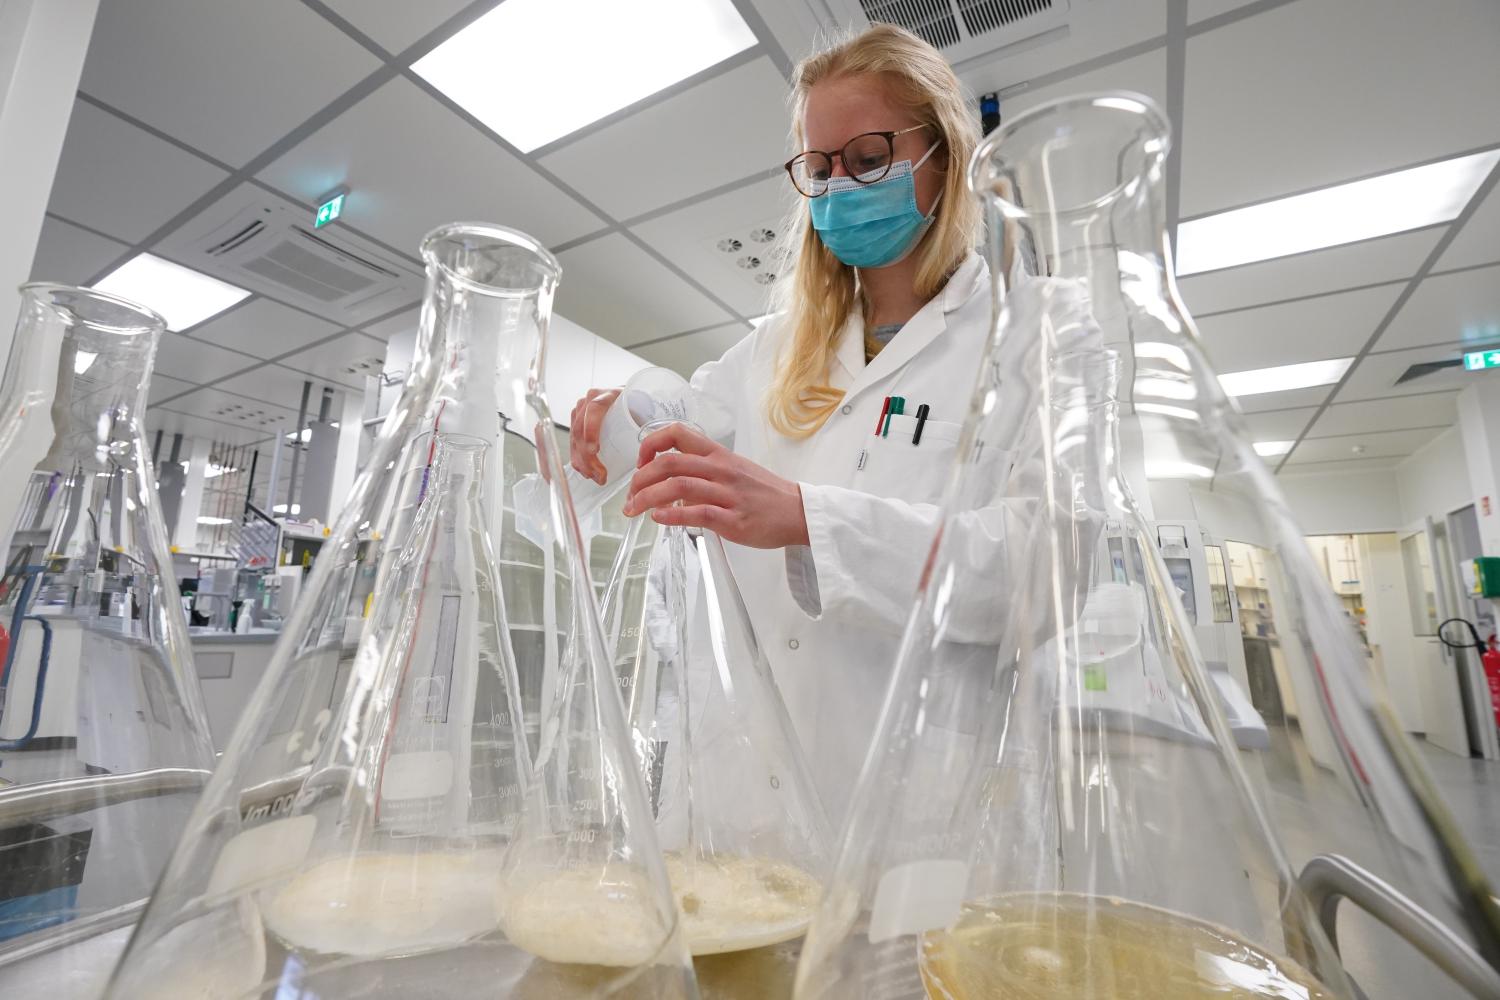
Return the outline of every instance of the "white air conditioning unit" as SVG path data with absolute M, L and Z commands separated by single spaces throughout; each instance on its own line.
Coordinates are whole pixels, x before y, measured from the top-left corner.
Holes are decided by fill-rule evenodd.
M 336 224 L 315 230 L 310 211 L 247 184 L 162 241 L 162 248 L 176 261 L 234 284 L 304 308 L 341 325 L 354 326 L 421 299 L 425 276 L 415 265 Z
M 943 52 L 954 66 L 990 56 L 1002 50 L 1055 31 L 1065 31 L 1069 23 L 1071 0 L 826 0 L 832 13 L 844 25 L 862 26 L 876 22 L 895 24 L 921 37 Z

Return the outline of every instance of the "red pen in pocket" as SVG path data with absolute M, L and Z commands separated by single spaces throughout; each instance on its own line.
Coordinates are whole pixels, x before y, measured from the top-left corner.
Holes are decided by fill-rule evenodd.
M 884 400 L 882 408 L 875 432 L 875 436 L 880 436 L 888 413 L 891 405 L 891 397 L 887 396 Z

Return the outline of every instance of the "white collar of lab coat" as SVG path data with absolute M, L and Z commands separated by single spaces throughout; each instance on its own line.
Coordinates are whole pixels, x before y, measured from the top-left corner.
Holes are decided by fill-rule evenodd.
M 909 361 L 946 329 L 948 315 L 983 293 L 988 284 L 988 269 L 984 258 L 972 251 L 937 295 L 919 310 L 868 364 L 864 363 L 864 321 L 859 309 L 853 310 L 841 334 L 836 354 L 837 361 L 845 370 L 849 379 L 844 398 L 847 403 L 863 390 L 879 382 Z

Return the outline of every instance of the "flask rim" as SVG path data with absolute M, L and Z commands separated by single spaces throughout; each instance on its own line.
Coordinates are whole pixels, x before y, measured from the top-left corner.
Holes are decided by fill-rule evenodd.
M 1093 211 L 1114 201 L 1127 192 L 1157 165 L 1165 161 L 1171 149 L 1172 135 L 1170 123 L 1158 104 L 1147 95 L 1120 90 L 1093 92 L 1063 97 L 1037 105 L 1006 121 L 982 140 L 971 156 L 967 172 L 968 188 L 973 195 L 1001 203 L 1008 218 L 1023 219 L 1051 215 Z M 991 165 L 1003 156 L 1004 142 L 1022 129 L 1048 117 L 1072 111 L 1096 108 L 1137 115 L 1144 121 L 1154 143 L 1141 169 L 1093 199 L 1055 211 L 1037 212 L 1016 204 L 998 193 L 992 181 Z
M 166 320 L 157 312 L 137 302 L 106 292 L 84 287 L 51 282 L 28 282 L 18 286 L 23 298 L 29 298 L 55 311 L 76 318 L 76 323 L 70 318 L 69 325 L 83 325 L 101 333 L 124 337 L 145 335 L 154 336 L 167 329 Z M 102 308 L 97 314 L 74 308 L 64 309 L 51 299 L 58 293 L 76 296 L 79 302 L 109 307 L 108 315 Z M 120 311 L 138 317 L 139 323 L 123 323 Z
M 420 243 L 420 255 L 429 267 L 438 269 L 450 280 L 470 290 L 499 297 L 514 297 L 534 293 L 548 286 L 555 287 L 561 277 L 562 267 L 552 253 L 535 238 L 521 231 L 500 225 L 480 222 L 453 222 L 437 227 L 426 234 Z M 442 248 L 461 239 L 517 249 L 534 256 L 539 280 L 527 285 L 503 285 L 482 281 L 454 267 L 442 252 Z

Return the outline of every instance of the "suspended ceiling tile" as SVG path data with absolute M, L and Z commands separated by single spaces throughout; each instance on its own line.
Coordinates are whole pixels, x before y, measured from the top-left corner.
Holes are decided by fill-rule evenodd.
M 249 426 L 221 422 L 174 410 L 169 407 L 148 410 L 146 421 L 147 435 L 154 435 L 159 429 L 167 439 L 178 433 L 189 439 L 202 437 L 214 441 L 232 445 L 246 445 L 255 444 L 269 439 L 269 432 Z
M 616 219 L 626 219 L 781 164 L 787 157 L 789 124 L 785 101 L 786 83 L 769 59 L 761 58 L 727 71 L 601 129 L 595 130 L 541 158 L 544 166 Z
M 1461 363 L 1463 349 L 1453 346 L 1438 346 L 1369 355 L 1357 362 L 1351 371 L 1344 386 L 1334 399 L 1340 403 L 1449 390 L 1458 390 L 1480 378 L 1500 378 L 1500 372 L 1466 372 Z M 1439 361 L 1458 362 L 1453 366 L 1427 373 L 1399 385 L 1395 382 L 1414 365 Z
M 1438 261 L 1436 269 L 1443 270 L 1500 261 L 1500 185 L 1491 190 L 1474 214 L 1460 230 Z
M 1129 3 L 1073 3 L 1068 27 L 1034 45 L 1021 44 L 964 61 L 956 67 L 961 78 L 975 94 L 1001 90 L 1021 84 L 1057 70 L 1104 57 L 1123 48 L 1152 41 L 1162 45 L 1166 28 L 1167 0 L 1133 0 Z M 1011 106 L 1002 99 L 1002 114 L 1011 114 Z
M 1184 302 L 1195 317 L 1231 309 L 1238 309 L 1275 301 L 1407 278 L 1416 273 L 1443 232 L 1439 229 L 1427 229 L 1177 279 Z
M 1165 49 L 1158 49 L 1079 74 L 1053 84 L 1006 94 L 1001 101 L 1002 116 L 1009 118 L 1051 100 L 1097 91 L 1125 91 L 1144 95 L 1152 99 L 1165 111 L 1167 105 Z
M 1194 24 L 1225 13 L 1255 4 L 1258 0 L 1195 0 L 1187 5 L 1188 23 Z
M 28 280 L 73 284 L 83 284 L 119 257 L 128 249 L 127 245 L 93 233 L 53 217 L 46 217 L 44 221 Z
M 1460 342 L 1473 346 L 1500 345 L 1500 264 L 1489 267 L 1426 278 L 1407 301 L 1375 346 L 1379 351 L 1428 345 Z
M 270 364 L 215 384 L 215 388 L 239 394 L 248 398 L 274 404 L 288 411 L 287 418 L 292 420 L 300 410 L 303 386 L 311 381 L 311 388 L 308 393 L 308 419 L 315 419 L 319 413 L 324 387 L 329 386 L 340 392 L 346 391 L 343 385 L 335 385 L 322 378 L 276 364 Z M 340 408 L 335 406 L 333 411 L 336 415 Z
M 352 332 L 280 359 L 279 364 L 298 372 L 310 374 L 344 387 L 359 390 L 363 388 L 365 376 L 380 374 L 384 367 L 385 345 L 359 333 Z
M 222 161 L 238 166 L 255 157 L 380 65 L 373 56 L 298 0 L 257 0 L 253 3 L 206 3 L 201 0 L 112 0 L 101 4 L 80 89 Z
M 211 420 L 223 425 L 242 428 L 263 436 L 272 435 L 277 427 L 295 421 L 296 412 L 261 398 L 228 391 L 215 387 L 202 388 L 173 400 L 162 408 Z
M 1457 420 L 1456 391 L 1406 396 L 1401 398 L 1334 404 L 1327 408 L 1309 432 L 1310 438 L 1360 433 L 1450 426 Z
M 141 240 L 228 175 L 220 169 L 86 102 L 75 101 L 48 206 L 50 211 L 131 244 Z
M 1455 0 L 1444 4 L 1437 24 L 1433 7 L 1404 0 L 1321 0 L 1284 5 L 1189 39 L 1187 49 L 1181 200 L 1181 216 L 1190 217 L 1447 156 L 1495 142 L 1493 95 L 1500 91 L 1500 61 L 1493 57 L 1500 32 L 1500 7 L 1491 0 Z M 1441 103 L 1434 104 L 1434 86 L 1440 87 Z
M 407 332 L 416 330 L 420 317 L 420 306 L 415 304 L 412 308 L 387 319 L 363 327 L 363 331 L 370 336 L 387 342 L 393 337 Z
M 621 234 L 613 233 L 567 250 L 558 256 L 564 270 L 557 300 L 557 310 L 597 335 L 622 346 L 732 320 L 732 316 Z
M 340 328 L 335 324 L 266 299 L 257 299 L 193 330 L 194 338 L 246 352 L 260 358 L 271 358 L 296 349 L 337 332 Z
M 674 370 L 689 378 L 701 364 L 718 359 L 728 350 L 752 332 L 745 324 L 736 323 L 717 328 L 684 336 L 637 348 L 636 352 L 653 364 Z
M 1333 387 L 1328 385 L 1288 391 L 1258 394 L 1250 396 L 1236 397 L 1236 402 L 1243 413 L 1248 414 L 1280 409 L 1316 407 L 1327 398 Z
M 1311 439 L 1305 439 L 1290 455 L 1287 465 L 1298 465 L 1310 462 L 1326 462 L 1344 459 L 1366 459 L 1400 457 L 1410 454 L 1439 434 L 1445 428 L 1428 428 Z
M 1307 426 L 1312 417 L 1317 411 L 1316 407 L 1299 407 L 1299 408 L 1247 414 L 1244 419 L 1252 438 L 1257 441 L 1288 440 L 1296 440 Z
M 796 195 L 784 173 L 631 227 L 632 231 L 746 317 L 766 313 L 772 288 L 756 283 L 751 272 L 737 265 L 738 258 L 755 249 L 746 236 L 753 228 L 766 227 L 779 233 L 790 207 L 803 211 L 804 200 Z M 718 248 L 719 240 L 732 236 L 747 244 L 743 250 L 726 253 Z M 776 265 L 768 261 L 759 271 Z
M 207 383 L 257 364 L 259 359 L 176 333 L 168 332 L 163 335 L 158 348 L 154 371 L 196 383 Z
M 150 378 L 150 384 L 148 392 L 148 406 L 155 405 L 163 401 L 190 391 L 196 388 L 196 384 L 153 372 Z
M 384 2 L 372 2 L 368 0 L 325 0 L 328 6 L 392 54 L 400 52 L 440 25 L 467 5 L 470 0 L 423 0 L 417 3 L 406 0 L 388 0 Z
M 521 161 L 407 80 L 396 78 L 268 166 L 259 176 L 262 181 L 311 203 L 342 183 L 351 188 L 343 220 L 407 253 L 415 254 L 424 235 L 441 224 L 462 219 L 493 219 L 530 234 L 547 245 L 557 244 L 603 227 L 603 222 Z
M 1198 325 L 1214 368 L 1221 374 L 1354 355 L 1363 347 L 1399 293 L 1399 286 L 1390 285 L 1199 318 Z

